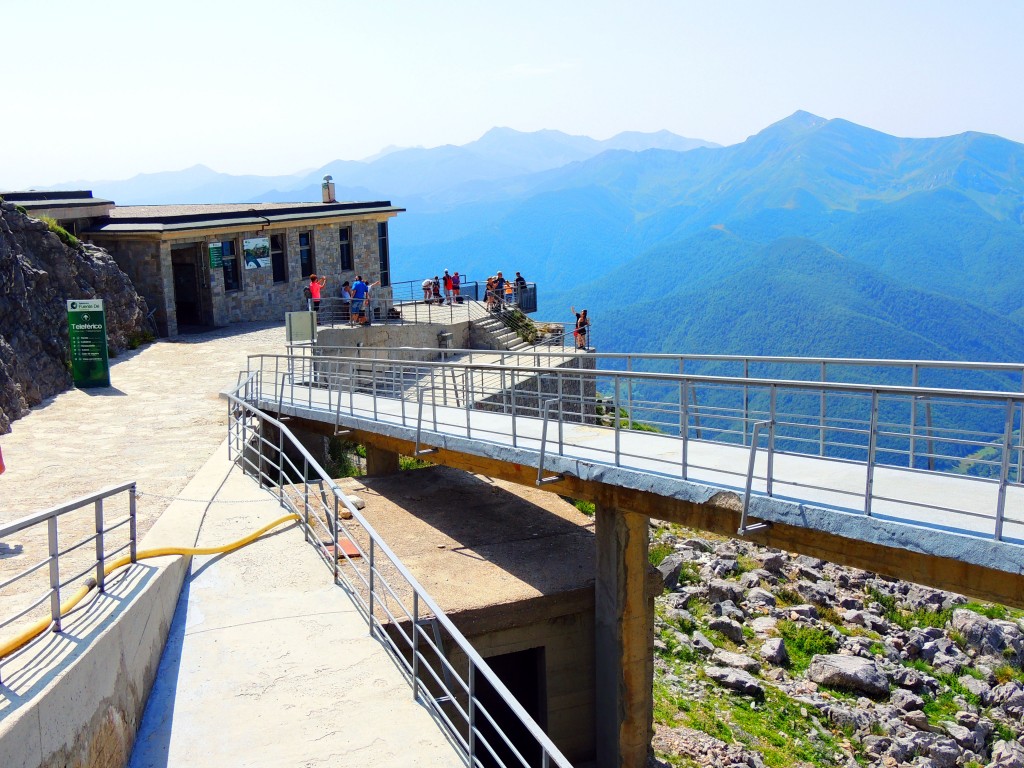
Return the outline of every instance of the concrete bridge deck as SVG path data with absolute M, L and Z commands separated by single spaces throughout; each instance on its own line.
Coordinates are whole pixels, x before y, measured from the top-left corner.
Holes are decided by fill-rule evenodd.
M 832 539 L 820 556 L 1000 602 L 1024 605 L 1024 488 L 1008 486 L 1002 541 L 992 540 L 998 485 L 975 479 L 881 466 L 875 469 L 872 516 L 856 508 L 865 486 L 865 468 L 863 464 L 776 453 L 772 496 L 764 495 L 763 456 L 756 477 L 750 515 L 774 523 L 777 530 L 758 533 L 753 540 L 796 550 L 808 530 Z M 672 436 L 569 423 L 563 424 L 560 447 L 556 423 L 549 424 L 543 475 L 565 474 L 565 481 L 551 486 L 556 492 L 586 498 L 588 482 L 618 488 L 620 498 L 631 490 L 649 495 L 647 515 L 678 520 L 677 505 L 704 506 L 704 524 L 686 518 L 679 521 L 735 535 L 735 516 L 721 513 L 719 522 L 709 520 L 710 509 L 739 510 L 750 449 L 707 441 L 689 440 L 687 480 L 680 477 L 680 440 Z M 536 478 L 543 424 L 539 418 L 428 403 L 424 403 L 420 435 L 422 446 L 480 459 L 452 462 L 455 466 L 509 478 L 509 471 L 526 483 Z M 359 438 L 409 452 L 415 443 L 419 410 L 417 401 L 291 384 L 283 391 L 264 398 L 258 405 L 301 419 L 328 432 L 338 428 L 357 429 Z M 977 566 L 991 573 L 983 586 L 955 565 Z M 939 559 L 944 565 L 912 566 L 917 556 Z M 1017 576 L 999 585 L 996 572 Z M 795 537 L 786 534 L 805 529 Z

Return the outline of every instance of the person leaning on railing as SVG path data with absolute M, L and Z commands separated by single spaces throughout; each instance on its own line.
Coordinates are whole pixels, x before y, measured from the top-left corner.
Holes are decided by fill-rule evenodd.
M 576 317 L 575 329 L 573 333 L 575 342 L 576 349 L 586 349 L 588 345 L 587 343 L 589 331 L 590 321 L 587 310 L 585 308 L 578 314 L 573 306 L 571 306 L 571 311 Z

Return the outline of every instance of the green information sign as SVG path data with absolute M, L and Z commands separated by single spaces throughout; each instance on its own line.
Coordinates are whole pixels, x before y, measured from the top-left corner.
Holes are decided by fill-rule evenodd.
M 105 317 L 102 298 L 92 300 L 67 300 L 67 306 L 72 372 L 75 386 L 80 388 L 101 387 L 110 387 L 110 382 Z
M 210 268 L 223 268 L 223 246 L 222 242 L 211 242 L 209 245 L 209 252 Z

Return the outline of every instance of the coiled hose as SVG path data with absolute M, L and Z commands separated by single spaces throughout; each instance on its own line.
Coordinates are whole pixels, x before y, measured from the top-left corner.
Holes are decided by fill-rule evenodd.
M 164 547 L 138 551 L 135 559 L 140 560 L 173 555 L 208 555 L 232 552 L 254 541 L 273 529 L 288 522 L 302 520 L 301 516 L 293 513 L 279 518 L 248 535 L 231 543 L 216 547 Z M 21 648 L 50 627 L 52 618 L 45 618 L 38 621 L 24 630 L 16 636 L 0 644 L 0 660 Z M 90 579 L 60 606 L 60 615 L 64 616 L 76 607 L 97 585 L 95 579 Z M 122 567 L 131 564 L 131 555 L 126 555 L 107 564 L 104 570 L 105 576 Z

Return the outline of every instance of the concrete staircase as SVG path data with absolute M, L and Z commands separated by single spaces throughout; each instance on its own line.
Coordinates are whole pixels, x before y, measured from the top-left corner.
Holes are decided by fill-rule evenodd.
M 490 348 L 499 350 L 516 351 L 522 350 L 532 346 L 526 342 L 513 330 L 507 327 L 498 315 L 492 314 L 473 321 L 473 331 L 482 335 L 490 342 Z

